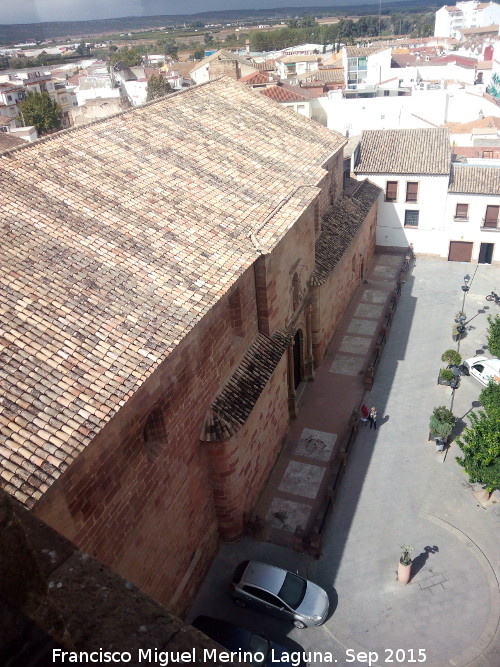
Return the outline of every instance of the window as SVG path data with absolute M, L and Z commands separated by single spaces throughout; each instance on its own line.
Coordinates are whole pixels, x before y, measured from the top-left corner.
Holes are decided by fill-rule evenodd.
M 406 202 L 417 202 L 418 198 L 418 182 L 406 182 Z
M 491 205 L 486 207 L 486 214 L 483 222 L 483 226 L 489 228 L 496 228 L 498 225 L 498 221 L 500 206 L 495 206 Z
M 457 204 L 456 206 L 456 210 L 454 218 L 456 220 L 468 220 L 468 204 Z
M 397 197 L 398 181 L 387 181 L 386 188 L 385 201 L 390 202 L 397 202 Z
M 243 590 L 247 593 L 259 599 L 268 604 L 270 604 L 276 607 L 284 607 L 280 602 L 275 596 L 268 592 L 253 586 L 248 585 L 244 585 Z
M 493 158 L 493 151 L 491 150 L 483 150 L 482 153 L 482 158 Z
M 150 413 L 146 421 L 143 431 L 143 441 L 147 457 L 151 462 L 158 457 L 161 451 L 166 444 L 167 438 L 165 426 L 162 412 L 159 408 L 155 408 Z
M 287 573 L 286 577 L 280 590 L 278 596 L 294 609 L 298 607 L 303 600 L 307 589 L 307 585 L 304 579 L 291 573 Z
M 405 216 L 404 225 L 410 227 L 418 227 L 419 217 L 419 211 L 417 210 L 406 210 L 405 212 Z

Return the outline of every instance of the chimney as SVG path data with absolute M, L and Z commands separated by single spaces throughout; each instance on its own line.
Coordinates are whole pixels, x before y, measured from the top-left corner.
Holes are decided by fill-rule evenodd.
M 246 39 L 246 55 L 249 56 L 250 56 L 250 40 L 248 39 Z

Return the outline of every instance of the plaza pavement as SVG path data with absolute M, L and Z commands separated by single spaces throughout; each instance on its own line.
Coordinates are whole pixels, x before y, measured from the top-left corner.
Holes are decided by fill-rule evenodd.
M 460 452 L 454 442 L 442 457 L 428 441 L 428 420 L 434 406 L 450 406 L 458 419 L 457 429 L 462 428 L 469 410 L 476 406 L 481 387 L 473 378 L 463 378 L 457 391 L 436 384 L 442 351 L 452 347 L 451 330 L 455 314 L 462 308 L 462 282 L 465 272 L 473 277 L 465 302 L 469 330 L 459 349 L 465 358 L 485 350 L 486 314 L 500 312 L 497 305 L 486 303 L 484 296 L 499 285 L 499 270 L 493 267 L 417 258 L 412 274 L 408 275 L 373 387 L 362 400 L 378 407 L 378 431 L 361 428 L 350 452 L 347 467 L 322 544 L 322 554 L 318 560 L 278 545 L 246 538 L 234 545 L 223 545 L 189 613 L 188 620 L 201 613 L 221 617 L 265 634 L 278 642 L 295 641 L 306 650 L 331 652 L 338 665 L 367 665 L 361 653 L 355 661 L 346 650 L 378 653 L 376 664 L 424 664 L 431 667 L 457 666 L 494 667 L 500 665 L 500 599 L 498 582 L 500 569 L 500 502 L 480 503 L 455 459 Z M 323 586 L 330 595 L 331 614 L 324 626 L 303 630 L 290 629 L 288 624 L 252 610 L 236 608 L 226 595 L 232 571 L 239 561 L 248 558 L 258 559 L 296 571 Z M 341 353 L 338 335 L 333 341 L 314 382 L 307 385 L 299 405 L 299 416 L 289 431 L 300 438 L 304 427 L 324 433 L 342 433 L 349 408 L 335 409 L 335 404 L 358 406 L 362 390 L 355 379 L 338 393 L 338 375 L 327 355 Z M 368 276 L 368 284 L 357 292 L 338 333 L 346 336 L 365 293 L 380 277 L 377 266 L 384 266 L 384 256 L 377 256 Z M 402 587 L 395 579 L 401 545 L 408 542 L 415 546 L 411 583 Z M 419 649 L 425 650 L 425 663 L 421 659 Z

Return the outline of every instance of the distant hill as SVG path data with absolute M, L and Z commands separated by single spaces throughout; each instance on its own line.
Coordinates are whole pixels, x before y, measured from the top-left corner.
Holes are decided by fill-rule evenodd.
M 17 43 L 36 42 L 63 38 L 128 32 L 175 25 L 192 24 L 196 22 L 215 23 L 263 19 L 275 17 L 279 21 L 291 16 L 312 15 L 318 16 L 339 15 L 378 14 L 380 4 L 376 2 L 353 6 L 351 5 L 331 7 L 300 7 L 268 9 L 212 11 L 186 15 L 168 15 L 129 17 L 81 21 L 66 21 L 25 24 L 0 25 L 0 44 L 5 46 Z M 405 2 L 383 2 L 382 13 L 411 11 L 418 12 L 437 9 L 441 5 L 413 0 Z

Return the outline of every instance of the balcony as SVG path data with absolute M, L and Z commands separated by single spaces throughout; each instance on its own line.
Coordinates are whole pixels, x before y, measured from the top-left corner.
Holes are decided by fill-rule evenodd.
M 481 223 L 481 230 L 487 230 L 489 231 L 494 230 L 499 231 L 498 224 L 498 219 L 482 218 Z

